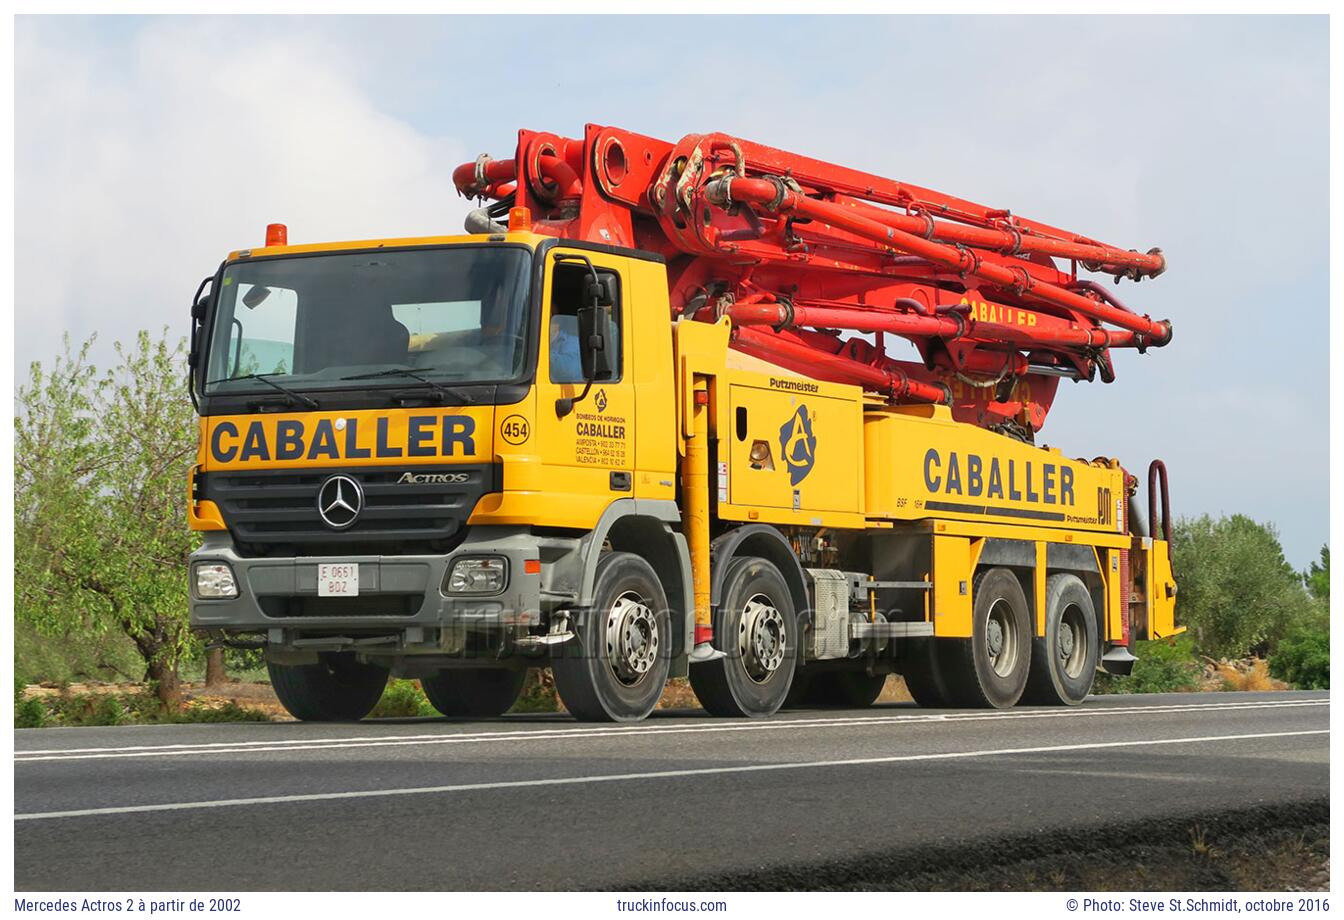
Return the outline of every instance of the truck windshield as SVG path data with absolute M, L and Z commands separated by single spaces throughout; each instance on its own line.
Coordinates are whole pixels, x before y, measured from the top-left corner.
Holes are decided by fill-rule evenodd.
M 465 247 L 333 254 L 236 262 L 224 270 L 210 342 L 205 392 L 220 393 L 269 388 L 257 375 L 291 390 L 390 385 L 401 387 L 504 382 L 520 377 L 525 357 L 529 253 L 521 247 Z

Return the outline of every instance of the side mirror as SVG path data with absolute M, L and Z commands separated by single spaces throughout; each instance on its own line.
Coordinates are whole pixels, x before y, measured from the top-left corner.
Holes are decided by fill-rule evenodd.
M 201 281 L 192 300 L 190 333 L 188 338 L 189 350 L 187 361 L 188 367 L 188 389 L 194 407 L 199 408 L 196 392 L 196 378 L 197 366 L 200 361 L 200 342 L 203 322 L 208 312 L 210 297 L 204 293 L 213 280 L 213 276 L 209 276 Z
M 585 381 L 604 380 L 612 378 L 614 344 L 611 338 L 611 314 L 609 304 L 579 308 L 577 312 L 577 321 L 581 367 Z
M 588 275 L 585 280 L 585 286 L 583 302 L 587 304 L 595 303 L 600 306 L 609 307 L 615 304 L 615 296 L 613 286 L 613 279 L 609 276 L 598 276 Z

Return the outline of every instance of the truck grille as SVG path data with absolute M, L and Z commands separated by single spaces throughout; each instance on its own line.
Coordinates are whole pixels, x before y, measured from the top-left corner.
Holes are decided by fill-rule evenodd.
M 464 524 L 480 497 L 499 488 L 500 472 L 495 464 L 436 467 L 391 467 L 300 470 L 217 471 L 204 473 L 198 481 L 198 498 L 216 502 L 240 552 L 246 555 L 332 555 L 345 553 L 432 554 L 448 551 L 465 537 Z M 363 494 L 363 504 L 353 524 L 341 530 L 329 526 L 318 513 L 318 492 L 330 477 L 339 473 L 358 482 Z M 437 476 L 465 477 L 465 481 L 448 483 L 431 481 Z M 415 481 L 402 481 L 407 472 L 415 474 Z

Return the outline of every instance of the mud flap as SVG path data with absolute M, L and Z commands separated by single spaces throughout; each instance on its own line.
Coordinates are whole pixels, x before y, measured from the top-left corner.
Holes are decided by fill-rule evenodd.
M 1138 659 L 1129 650 L 1125 645 L 1114 645 L 1107 649 L 1100 661 L 1101 668 L 1108 673 L 1121 676 L 1127 676 L 1131 674 L 1135 663 Z

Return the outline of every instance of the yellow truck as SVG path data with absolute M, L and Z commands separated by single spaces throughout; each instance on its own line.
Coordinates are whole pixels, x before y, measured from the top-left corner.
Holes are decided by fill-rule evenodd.
M 692 297 L 678 306 L 677 258 L 629 243 L 567 238 L 554 232 L 562 220 L 534 201 L 534 212 L 515 207 L 507 227 L 479 213 L 471 235 L 292 245 L 274 224 L 265 247 L 231 253 L 194 301 L 190 389 L 200 412 L 200 450 L 190 478 L 189 521 L 202 540 L 190 563 L 191 625 L 216 642 L 263 649 L 278 698 L 300 720 L 362 719 L 374 707 L 390 675 L 415 678 L 445 716 L 498 716 L 515 703 L 528 668 L 550 667 L 565 708 L 580 720 L 641 720 L 656 706 L 669 678 L 687 677 L 704 708 L 716 716 L 767 716 L 787 705 L 870 705 L 895 672 L 922 706 L 1080 704 L 1099 668 L 1127 674 L 1135 640 L 1174 635 L 1175 580 L 1158 520 L 1149 535 L 1134 500 L 1137 484 L 1113 459 L 1081 460 L 955 416 L 956 404 L 902 400 L 859 383 L 837 382 L 822 359 L 815 375 L 734 346 L 740 322 Z

